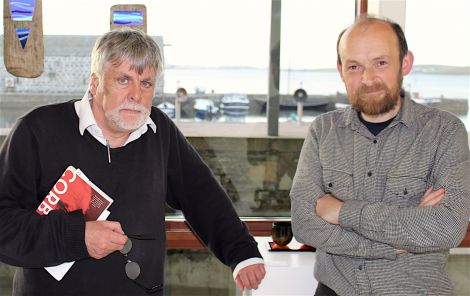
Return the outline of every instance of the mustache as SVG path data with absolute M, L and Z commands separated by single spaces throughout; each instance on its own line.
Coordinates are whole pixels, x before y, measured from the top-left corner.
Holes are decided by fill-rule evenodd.
M 126 102 L 116 107 L 116 110 L 119 111 L 125 109 L 133 110 L 143 112 L 148 112 L 148 108 L 145 107 L 145 106 L 135 102 Z
M 363 85 L 358 89 L 358 93 L 362 94 L 363 93 L 373 92 L 383 90 L 387 90 L 387 87 L 382 83 L 374 83 L 373 85 L 369 86 Z

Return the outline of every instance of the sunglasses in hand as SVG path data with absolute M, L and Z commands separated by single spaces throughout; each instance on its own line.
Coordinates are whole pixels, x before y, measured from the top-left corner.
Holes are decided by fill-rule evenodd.
M 132 249 L 132 239 L 137 240 L 154 240 L 155 237 L 140 235 L 131 235 L 127 234 L 128 238 L 122 250 L 120 251 L 123 255 L 125 262 L 125 272 L 127 277 L 148 293 L 154 292 L 161 288 L 162 288 L 163 284 L 158 284 L 151 287 L 146 287 L 139 283 L 137 279 L 141 273 L 141 268 L 139 264 L 129 259 L 128 255 Z

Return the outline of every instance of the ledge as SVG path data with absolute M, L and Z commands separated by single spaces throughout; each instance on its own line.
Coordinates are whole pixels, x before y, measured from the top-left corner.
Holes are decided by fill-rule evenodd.
M 279 136 L 274 137 L 267 135 L 268 131 L 268 126 L 267 122 L 215 122 L 199 121 L 199 122 L 183 120 L 176 124 L 186 137 L 218 137 L 229 138 L 233 137 L 240 138 L 282 138 L 304 139 L 307 134 L 311 121 L 310 119 L 299 123 L 293 121 L 279 122 Z
M 207 247 L 202 242 L 192 231 L 185 220 L 181 218 L 172 218 L 166 220 L 166 243 L 167 249 L 204 249 Z M 271 234 L 272 223 L 275 221 L 289 221 L 289 218 L 281 218 L 263 219 L 259 218 L 253 219 L 248 218 L 246 219 L 242 219 L 246 224 L 252 236 L 270 236 Z
M 225 122 L 206 122 L 182 121 L 176 124 L 186 137 L 234 137 L 257 138 L 273 138 L 267 135 L 267 122 L 253 123 L 244 123 L 240 122 L 236 123 Z M 303 122 L 299 124 L 295 122 L 283 122 L 279 124 L 279 138 L 285 138 L 304 139 L 307 134 L 310 122 Z M 0 128 L 0 136 L 7 136 L 11 129 L 9 128 Z M 468 131 L 468 141 L 470 147 L 470 131 Z
M 171 218 L 166 220 L 166 243 L 167 249 L 206 249 L 205 245 L 200 240 L 192 231 L 184 219 L 180 218 Z M 270 236 L 272 224 L 275 221 L 288 221 L 288 218 L 274 218 L 270 219 L 252 218 L 242 219 L 246 224 L 252 236 Z M 466 248 L 470 247 L 470 224 L 464 239 L 458 247 L 461 248 Z

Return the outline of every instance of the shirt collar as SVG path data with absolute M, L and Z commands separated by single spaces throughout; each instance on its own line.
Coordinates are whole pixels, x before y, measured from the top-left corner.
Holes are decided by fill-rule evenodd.
M 415 102 L 413 101 L 409 98 L 405 98 L 402 100 L 402 104 L 401 109 L 399 113 L 396 118 L 399 122 L 403 123 L 405 126 L 410 127 L 413 123 L 415 120 Z
M 97 125 L 96 121 L 93 115 L 90 102 L 92 99 L 92 97 L 88 90 L 86 93 L 80 101 L 75 102 L 75 108 L 77 115 L 79 118 L 79 131 L 82 136 L 88 127 Z
M 79 131 L 82 136 L 87 128 L 96 138 L 96 134 L 97 135 L 105 140 L 101 130 L 97 124 L 92 111 L 90 102 L 93 98 L 88 89 L 87 91 L 81 100 L 77 101 L 74 105 L 76 113 L 79 118 Z M 137 130 L 131 133 L 127 142 L 127 143 L 138 138 L 147 131 L 149 125 L 155 134 L 157 127 L 153 120 L 148 116 L 146 122 L 146 123 Z

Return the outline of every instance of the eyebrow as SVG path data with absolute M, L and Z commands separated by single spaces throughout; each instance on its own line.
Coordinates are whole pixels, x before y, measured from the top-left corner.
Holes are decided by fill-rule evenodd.
M 379 56 L 373 59 L 374 60 L 391 59 L 390 58 L 390 56 L 388 55 L 383 55 Z
M 345 61 L 344 59 L 344 64 L 352 64 L 357 63 L 355 64 L 360 64 L 358 61 L 350 59 L 346 59 Z
M 390 56 L 388 55 L 380 55 L 380 56 L 373 58 L 372 61 L 383 60 L 385 59 L 388 60 L 390 59 Z M 353 64 L 351 63 L 361 64 L 361 63 L 354 59 L 347 59 L 342 63 L 347 64 Z
M 133 77 L 125 72 L 119 72 L 118 75 L 118 77 L 122 77 L 130 80 L 134 78 Z M 154 78 L 150 77 L 152 76 L 148 76 L 144 78 L 139 80 L 140 81 L 154 81 Z

